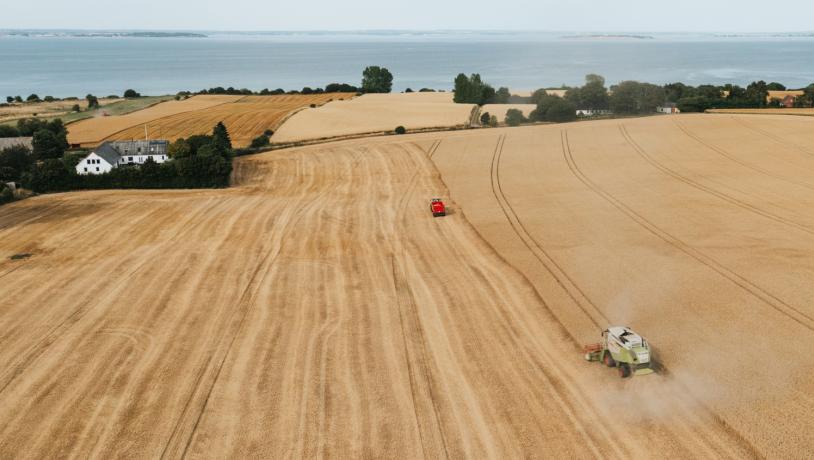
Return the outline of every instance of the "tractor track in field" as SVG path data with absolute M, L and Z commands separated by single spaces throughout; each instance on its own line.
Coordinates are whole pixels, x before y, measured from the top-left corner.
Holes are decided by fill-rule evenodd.
M 89 298 L 78 306 L 62 320 L 52 327 L 36 342 L 25 351 L 21 357 L 7 367 L 9 370 L 0 375 L 0 394 L 3 394 L 10 385 L 18 377 L 41 356 L 47 351 L 49 347 L 85 316 L 102 303 L 95 299 Z M 181 225 L 172 240 L 176 240 L 182 236 L 198 214 L 202 214 L 203 210 L 198 213 L 186 216 L 185 223 Z M 151 255 L 127 273 L 127 278 L 131 277 L 143 270 L 151 261 Z M 104 298 L 111 298 L 127 286 L 119 284 L 116 289 L 107 292 Z M 152 250 L 150 254 L 157 254 L 165 248 L 159 246 Z M 73 233 L 77 234 L 82 230 L 80 229 Z M 67 237 L 62 240 L 67 240 L 71 237 Z
M 656 169 L 691 187 L 718 198 L 742 209 L 770 220 L 796 229 L 814 236 L 814 229 L 802 224 L 767 211 L 763 209 L 696 181 L 666 166 L 654 158 L 643 149 L 632 137 L 627 131 L 623 124 L 619 124 L 619 128 L 620 132 L 625 140 L 639 156 Z
M 751 125 L 742 119 L 743 117 L 732 116 L 731 118 L 746 128 L 763 136 L 773 140 L 778 143 L 786 146 L 810 156 L 814 156 L 814 151 L 813 151 L 806 147 L 789 141 L 768 131 Z
M 284 244 L 284 236 L 288 234 L 300 221 L 319 201 L 323 197 L 329 194 L 339 185 L 335 182 L 332 187 L 326 187 L 303 206 L 297 207 L 292 217 L 280 233 L 279 244 L 271 246 L 255 268 L 240 296 L 235 309 L 226 322 L 230 325 L 234 323 L 234 318 L 240 316 L 234 331 L 225 333 L 215 348 L 216 352 L 211 355 L 199 373 L 189 397 L 161 454 L 161 458 L 166 458 L 175 438 L 177 444 L 183 443 L 180 457 L 185 458 L 194 439 L 203 416 L 208 406 L 213 390 L 217 384 L 223 368 L 252 308 L 256 303 L 256 297 L 258 288 L 272 270 Z M 195 417 L 185 441 L 181 438 L 186 416 L 192 409 L 192 404 L 212 362 L 216 362 L 213 374 L 200 407 L 191 417 Z M 221 349 L 223 344 L 229 342 L 219 359 L 216 357 L 217 351 Z
M 566 129 L 562 133 L 563 155 L 573 174 L 588 187 L 650 233 L 704 265 L 735 284 L 778 312 L 814 333 L 814 318 L 794 307 L 740 275 L 732 271 L 697 249 L 654 224 L 610 193 L 606 191 L 584 174 L 579 167 L 573 157 L 568 139 L 568 133 Z
M 796 180 L 777 174 L 744 161 L 738 158 L 724 149 L 716 146 L 704 140 L 692 132 L 678 121 L 673 120 L 674 124 L 687 136 L 714 152 L 727 159 L 744 167 L 759 173 L 793 185 L 796 185 L 810 190 L 814 190 L 814 185 L 801 181 Z
M 813 331 L 814 326 L 804 323 L 768 302 L 744 285 L 733 279 L 740 276 L 721 266 L 716 268 L 717 262 L 709 263 L 704 260 L 705 256 L 682 241 L 661 229 L 638 213 L 594 182 L 584 174 L 577 164 L 573 156 L 568 138 L 567 130 L 561 130 L 561 139 L 563 156 L 573 175 L 588 188 L 634 221 L 650 233 L 677 249 L 692 257 L 705 266 L 715 271 L 762 300 L 776 310 Z M 753 458 L 762 458 L 763 456 L 754 445 L 703 401 L 693 397 L 694 401 L 704 408 L 722 429 L 748 449 Z M 671 374 L 669 369 L 663 363 L 659 363 L 660 371 L 667 375 Z M 689 395 L 694 395 L 680 380 L 672 379 L 683 387 Z M 731 276 L 727 276 L 727 272 L 731 273 Z
M 396 255 L 403 257 L 406 250 L 398 239 L 392 247 L 392 274 L 393 284 L 397 297 L 402 339 L 414 414 L 418 433 L 422 444 L 422 450 L 427 457 L 433 433 L 437 433 L 444 453 L 444 458 L 450 458 L 448 443 L 444 431 L 441 417 L 438 407 L 437 397 L 433 389 L 435 385 L 431 368 L 428 363 L 426 338 L 417 309 L 414 296 L 407 282 L 404 269 L 398 261 Z M 434 427 L 424 427 L 419 416 L 418 402 L 420 398 L 418 394 L 419 378 L 415 367 L 419 368 L 423 378 L 434 418 Z M 416 165 L 416 169 L 410 177 L 406 189 L 399 202 L 394 221 L 404 225 L 409 202 L 418 183 L 419 165 Z M 432 157 L 442 141 L 438 140 L 432 143 L 426 154 L 428 161 Z M 416 331 L 415 347 L 408 346 L 408 338 L 410 330 Z M 411 359 L 411 353 L 412 349 L 419 349 L 417 357 Z M 408 320 L 413 327 L 409 328 L 406 324 Z M 411 363 L 415 358 L 417 367 Z M 405 321 L 405 315 L 410 318 Z
M 609 324 L 609 320 L 605 315 L 543 247 L 529 232 L 510 203 L 503 190 L 500 178 L 500 163 L 506 138 L 505 134 L 498 137 L 497 145 L 494 150 L 490 171 L 492 192 L 497 202 L 515 234 L 520 238 L 523 243 L 563 290 L 582 311 L 585 315 L 598 329 L 602 329 L 601 324 Z M 586 308 L 586 304 L 591 307 L 603 322 L 598 321 Z M 575 343 L 579 343 L 574 339 Z

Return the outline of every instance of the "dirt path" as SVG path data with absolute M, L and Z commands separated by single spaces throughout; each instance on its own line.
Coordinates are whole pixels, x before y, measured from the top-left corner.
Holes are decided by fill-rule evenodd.
M 228 190 L 161 192 L 84 192 L 38 197 L 0 208 L 0 363 L 0 447 L 0 457 L 294 457 L 653 458 L 794 456 L 811 444 L 806 431 L 786 432 L 789 426 L 805 427 L 812 400 L 808 347 L 782 347 L 789 339 L 808 346 L 806 291 L 788 293 L 788 277 L 767 278 L 809 250 L 805 232 L 693 187 L 653 168 L 627 142 L 617 124 L 603 123 L 527 128 L 444 133 L 339 142 L 242 158 L 236 162 L 235 187 Z M 596 339 L 606 322 L 629 322 L 656 343 L 667 371 L 652 377 L 622 381 L 606 368 L 582 361 L 579 344 Z M 737 199 L 805 227 L 810 223 L 796 202 L 772 208 L 751 195 Z M 627 131 L 648 153 L 655 147 L 642 135 L 646 121 L 625 122 Z M 426 207 L 435 195 L 450 201 L 452 213 L 434 220 Z M 784 359 L 742 351 L 745 342 L 783 352 Z M 739 244 L 760 252 L 760 264 L 746 265 L 749 258 Z M 796 252 L 783 253 L 763 244 L 793 244 Z M 687 357 L 703 346 L 702 363 Z M 31 258 L 13 261 L 8 257 L 25 251 Z M 710 228 L 701 240 L 698 220 Z M 768 378 L 783 370 L 784 382 Z M 765 325 L 774 333 L 751 333 Z M 738 275 L 753 284 L 739 287 Z

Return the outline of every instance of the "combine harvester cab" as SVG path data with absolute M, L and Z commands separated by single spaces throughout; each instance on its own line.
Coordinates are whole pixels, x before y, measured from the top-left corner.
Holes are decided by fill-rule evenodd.
M 646 375 L 654 372 L 651 366 L 651 355 L 649 345 L 645 339 L 627 327 L 613 326 L 602 332 L 602 342 L 584 346 L 585 357 L 586 361 L 601 361 L 609 367 L 617 367 L 620 377 L 625 378 L 631 375 Z
M 431 200 L 430 207 L 433 217 L 437 217 L 446 216 L 446 212 L 445 205 L 440 198 L 435 198 Z

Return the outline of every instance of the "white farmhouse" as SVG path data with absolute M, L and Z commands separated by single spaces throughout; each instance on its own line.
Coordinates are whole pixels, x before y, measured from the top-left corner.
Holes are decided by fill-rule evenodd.
M 164 140 L 146 140 L 142 141 L 131 141 L 105 142 L 94 150 L 79 162 L 76 167 L 76 172 L 81 175 L 90 174 L 103 174 L 109 172 L 113 169 L 121 166 L 138 165 L 145 163 L 150 158 L 157 163 L 163 163 L 169 159 L 168 152 L 169 141 Z

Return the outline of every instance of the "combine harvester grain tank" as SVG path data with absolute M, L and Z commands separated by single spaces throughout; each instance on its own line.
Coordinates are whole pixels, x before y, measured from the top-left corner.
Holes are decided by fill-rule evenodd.
M 632 375 L 646 375 L 654 372 L 651 365 L 651 356 L 650 347 L 647 341 L 628 327 L 612 326 L 602 332 L 601 342 L 584 346 L 585 357 L 586 361 L 600 361 L 609 367 L 617 367 L 620 377 L 626 378 Z

